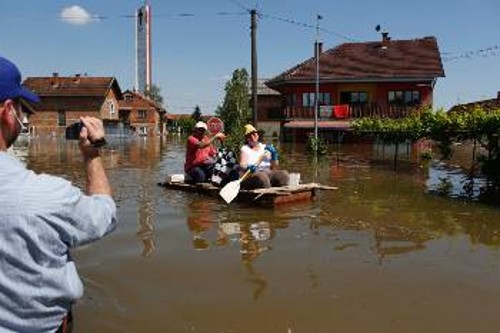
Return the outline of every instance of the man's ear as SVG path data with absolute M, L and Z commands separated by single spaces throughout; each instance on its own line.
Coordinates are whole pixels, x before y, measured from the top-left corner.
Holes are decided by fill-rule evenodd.
M 1 108 L 8 111 L 15 106 L 13 100 L 9 99 L 8 99 L 0 103 L 0 108 Z
M 15 111 L 15 106 L 13 100 L 9 99 L 8 99 L 0 103 L 0 117 L 4 119 L 4 122 L 7 118 L 7 121 L 11 120 L 11 117 L 7 117 L 13 108 Z

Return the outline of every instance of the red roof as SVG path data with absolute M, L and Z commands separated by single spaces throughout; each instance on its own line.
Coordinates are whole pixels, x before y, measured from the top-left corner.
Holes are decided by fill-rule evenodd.
M 134 107 L 152 107 L 156 109 L 160 112 L 167 112 L 164 108 L 156 102 L 150 98 L 138 92 L 132 91 L 127 89 L 123 94 L 123 99 L 118 101 L 120 109 L 130 109 Z
M 41 98 L 41 102 L 33 105 L 34 109 L 39 110 L 59 110 L 63 109 L 67 111 L 75 110 L 84 111 L 91 111 L 98 110 L 102 105 L 109 91 L 113 90 L 117 99 L 122 99 L 122 93 L 117 80 L 113 77 L 91 77 L 83 76 L 61 77 L 57 75 L 50 77 L 28 77 L 22 84 L 36 93 Z
M 92 96 L 106 96 L 108 91 L 113 87 L 118 94 L 117 99 L 121 99 L 121 91 L 115 78 L 111 77 L 97 77 L 77 76 L 67 77 L 53 76 L 51 77 L 29 77 L 24 81 L 23 85 L 29 88 L 41 97 L 50 96 L 69 96 L 74 97 L 79 96 L 83 96 L 87 97 Z
M 445 76 L 438 45 L 435 37 L 425 37 L 420 39 L 404 40 L 390 40 L 385 43 L 381 41 L 350 43 L 345 43 L 321 53 L 319 60 L 319 74 L 321 82 L 371 81 L 412 80 L 432 79 Z M 316 58 L 312 57 L 304 62 L 286 71 L 265 83 L 272 88 L 285 83 L 296 83 L 300 82 L 307 83 L 314 82 L 316 77 Z

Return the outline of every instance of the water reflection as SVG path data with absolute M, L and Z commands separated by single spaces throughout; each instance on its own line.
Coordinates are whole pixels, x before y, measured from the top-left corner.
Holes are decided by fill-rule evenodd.
M 376 331 L 406 331 L 439 330 L 429 326 L 421 327 L 421 316 L 428 318 L 443 331 L 468 332 L 461 325 L 460 319 L 473 317 L 483 322 L 493 322 L 497 317 L 498 294 L 500 234 L 500 212 L 498 208 L 467 200 L 457 200 L 429 193 L 430 179 L 438 179 L 448 173 L 437 175 L 430 165 L 404 161 L 396 173 L 391 167 L 390 151 L 372 147 L 342 145 L 336 154 L 324 157 L 313 167 L 302 146 L 284 146 L 283 168 L 300 173 L 304 182 L 314 181 L 338 187 L 338 191 L 320 192 L 316 200 L 274 209 L 255 209 L 247 205 L 226 205 L 221 199 L 168 190 L 156 185 L 168 175 L 182 170 L 185 145 L 183 139 L 141 139 L 112 143 L 101 152 L 116 198 L 120 223 L 116 231 L 103 241 L 75 251 L 75 258 L 86 285 L 86 299 L 75 308 L 80 332 L 189 332 L 192 326 L 203 332 L 285 332 L 292 317 L 296 324 L 292 331 L 329 332 L 333 326 L 344 332 L 366 332 L 374 329 L 369 324 L 377 324 Z M 35 171 L 61 175 L 83 186 L 84 178 L 79 152 L 75 143 L 48 138 L 31 140 L 28 144 L 13 150 Z M 255 320 L 270 313 L 272 318 L 268 327 Z M 392 323 L 399 317 L 407 318 L 406 326 L 395 327 Z M 387 162 L 371 163 L 375 156 L 387 156 Z M 416 155 L 401 148 L 402 154 L 410 160 Z M 362 317 L 363 321 L 353 323 L 352 319 Z M 492 307 L 475 306 L 486 303 Z
M 210 199 L 208 200 L 204 200 L 198 197 L 197 200 L 191 200 L 188 204 L 188 216 L 186 221 L 188 228 L 192 234 L 192 241 L 193 247 L 197 250 L 209 250 L 212 246 L 219 247 L 228 245 L 227 235 L 217 229 L 217 219 L 214 210 L 216 202 Z
M 150 192 L 150 186 L 141 186 L 138 197 L 138 221 L 139 227 L 137 233 L 142 242 L 143 246 L 142 256 L 146 257 L 150 257 L 155 250 L 154 229 L 154 223 L 153 219 L 155 211 L 155 207 L 153 197 Z

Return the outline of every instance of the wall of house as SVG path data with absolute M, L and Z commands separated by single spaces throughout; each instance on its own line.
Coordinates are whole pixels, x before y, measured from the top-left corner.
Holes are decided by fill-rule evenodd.
M 115 93 L 112 89 L 110 89 L 106 96 L 105 100 L 100 109 L 101 119 L 105 120 L 109 120 L 118 121 L 119 119 L 119 106 L 116 94 Z
M 257 117 L 258 121 L 263 121 L 276 120 L 280 113 L 282 109 L 283 104 L 281 95 L 259 95 L 257 99 Z
M 126 102 L 127 108 L 130 109 L 129 121 L 131 126 L 135 129 L 137 134 L 144 135 L 156 135 L 160 129 L 157 127 L 160 122 L 160 116 L 158 110 L 147 101 L 143 99 L 136 95 L 131 94 L 132 101 Z M 145 115 L 143 118 L 140 111 L 145 111 Z
M 76 110 L 72 111 L 65 111 L 66 119 L 66 126 L 58 126 L 58 111 L 48 110 L 38 110 L 37 112 L 29 117 L 29 128 L 31 133 L 35 135 L 41 135 L 64 136 L 65 134 L 66 127 L 74 123 L 79 121 L 80 116 L 89 116 L 98 117 L 99 115 L 97 111 L 93 112 L 89 111 Z
M 368 103 L 376 103 L 384 105 L 388 103 L 388 92 L 396 90 L 405 90 L 418 91 L 420 92 L 422 104 L 429 105 L 433 103 L 432 89 L 428 82 L 419 82 L 407 83 L 403 82 L 391 83 L 331 83 L 321 84 L 319 87 L 319 93 L 330 93 L 333 105 L 340 103 L 340 96 L 341 92 L 364 91 L 368 93 Z M 316 88 L 314 84 L 297 84 L 286 87 L 281 87 L 280 90 L 285 96 L 287 95 L 296 94 L 296 106 L 302 106 L 302 94 L 305 93 L 315 92 Z

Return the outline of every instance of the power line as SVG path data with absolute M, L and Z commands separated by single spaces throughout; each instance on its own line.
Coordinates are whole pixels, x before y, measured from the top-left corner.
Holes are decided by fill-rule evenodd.
M 305 23 L 297 21 L 293 19 L 280 17 L 274 15 L 264 14 L 261 13 L 260 16 L 278 21 L 295 25 L 306 28 L 315 29 L 316 29 L 316 26 L 312 24 Z M 352 38 L 339 33 L 334 31 L 323 28 L 318 29 L 324 33 L 330 34 L 342 39 L 353 42 L 356 42 L 356 40 Z
M 314 25 L 300 22 L 293 19 L 280 17 L 273 15 L 263 13 L 261 10 L 257 10 L 257 16 L 260 18 L 266 18 L 291 24 L 307 28 L 316 29 L 316 26 Z M 324 28 L 320 28 L 320 31 L 329 34 L 334 35 L 339 38 L 353 42 L 357 41 L 354 39 L 334 31 L 329 30 Z M 249 13 L 253 10 L 243 5 L 239 2 L 235 0 L 228 0 Z M 258 2 L 257 0 L 255 7 L 258 8 Z
M 494 46 L 488 47 L 476 50 L 468 51 L 460 53 L 456 55 L 453 55 L 453 53 L 446 53 L 451 55 L 447 57 L 443 57 L 443 62 L 449 62 L 461 59 L 470 59 L 474 58 L 481 57 L 500 56 L 500 45 L 496 45 Z

